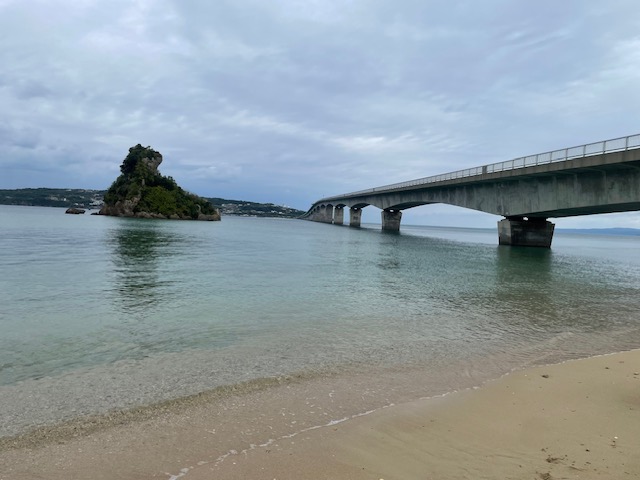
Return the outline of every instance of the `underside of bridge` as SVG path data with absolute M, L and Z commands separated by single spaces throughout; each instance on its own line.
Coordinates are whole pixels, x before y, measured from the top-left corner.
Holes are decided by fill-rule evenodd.
M 549 248 L 553 237 L 554 225 L 545 218 L 514 216 L 498 221 L 499 245 L 544 247 Z M 310 215 L 309 220 L 338 225 L 344 225 L 344 206 L 325 205 L 320 207 Z M 381 220 L 382 230 L 388 232 L 399 232 L 403 210 L 397 209 L 386 209 L 381 211 Z M 349 227 L 357 228 L 361 227 L 362 208 L 352 206 L 349 210 Z

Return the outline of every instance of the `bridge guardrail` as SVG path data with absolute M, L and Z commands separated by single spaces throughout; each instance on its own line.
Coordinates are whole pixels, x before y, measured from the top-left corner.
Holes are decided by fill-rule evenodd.
M 355 196 L 372 193 L 379 193 L 391 190 L 468 177 L 491 173 L 513 170 L 527 167 L 559 162 L 578 158 L 640 148 L 640 133 L 628 136 L 616 138 L 558 150 L 521 157 L 510 160 L 452 172 L 388 185 L 354 192 L 338 196 L 327 197 L 319 200 L 315 203 L 327 201 L 338 198 Z

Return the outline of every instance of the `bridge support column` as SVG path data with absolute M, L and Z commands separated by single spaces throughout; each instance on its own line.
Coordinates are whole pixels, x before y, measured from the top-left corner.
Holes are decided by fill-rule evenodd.
M 350 227 L 359 228 L 361 225 L 362 208 L 356 208 L 352 207 L 351 209 L 350 207 L 350 218 L 349 225 Z
M 336 206 L 334 209 L 333 216 L 333 223 L 336 225 L 343 225 L 344 221 L 344 207 L 340 206 Z
M 320 218 L 318 221 L 331 224 L 333 221 L 333 206 L 331 205 L 328 205 L 320 207 Z
M 550 248 L 552 240 L 555 225 L 544 218 L 533 218 L 525 220 L 523 217 L 509 217 L 498 222 L 499 245 L 504 245 L 541 247 Z
M 398 232 L 400 229 L 400 225 L 402 214 L 401 210 L 382 210 L 381 214 L 382 222 L 382 231 L 391 231 Z

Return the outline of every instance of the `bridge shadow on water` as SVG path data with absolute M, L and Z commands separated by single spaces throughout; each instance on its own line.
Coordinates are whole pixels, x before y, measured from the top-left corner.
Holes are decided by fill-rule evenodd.
M 496 250 L 496 257 L 495 267 L 496 271 L 495 284 L 491 301 L 504 319 L 518 323 L 522 321 L 529 323 L 550 325 L 557 323 L 560 313 L 556 307 L 556 297 L 559 292 L 556 283 L 553 272 L 553 254 L 551 250 L 532 247 L 520 247 L 498 246 Z

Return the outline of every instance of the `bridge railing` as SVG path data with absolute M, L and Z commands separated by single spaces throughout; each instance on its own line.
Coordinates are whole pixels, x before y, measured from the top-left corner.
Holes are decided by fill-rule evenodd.
M 354 192 L 338 196 L 324 198 L 315 203 L 334 199 L 388 191 L 444 181 L 518 169 L 533 166 L 559 162 L 584 157 L 640 148 L 640 133 L 629 136 L 616 138 L 588 144 L 521 157 L 510 160 L 452 172 L 388 185 Z

